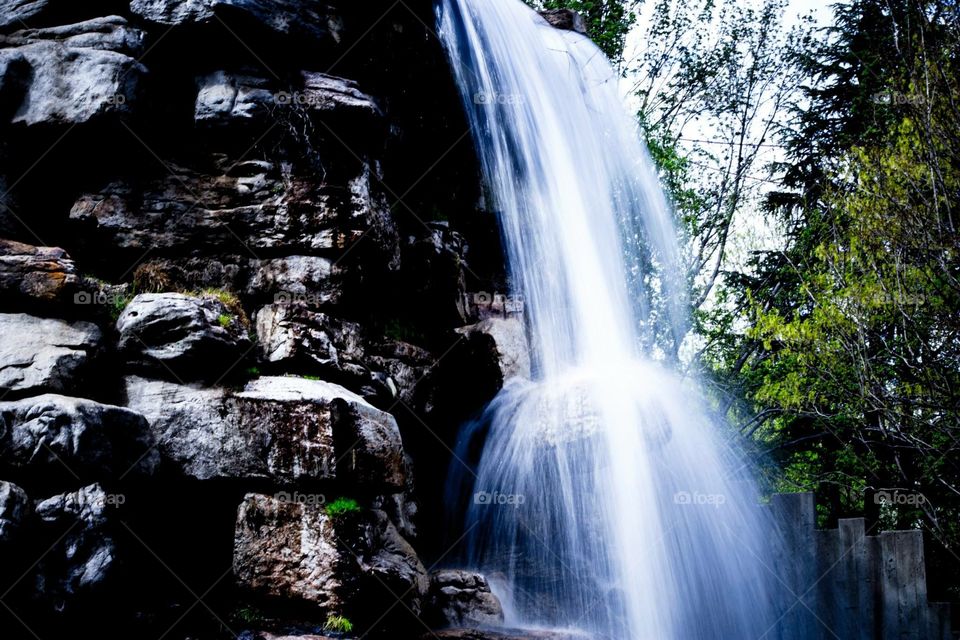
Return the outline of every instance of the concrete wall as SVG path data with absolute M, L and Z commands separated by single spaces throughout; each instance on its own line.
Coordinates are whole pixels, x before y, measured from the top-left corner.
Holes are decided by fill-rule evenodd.
M 765 637 L 775 640 L 951 640 L 949 604 L 928 603 L 922 533 L 918 531 L 883 532 L 875 536 L 867 535 L 863 518 L 839 520 L 838 529 L 816 530 L 814 494 L 803 493 L 774 495 L 770 508 L 782 535 L 775 543 L 774 572 L 777 576 L 773 583 L 782 617 Z

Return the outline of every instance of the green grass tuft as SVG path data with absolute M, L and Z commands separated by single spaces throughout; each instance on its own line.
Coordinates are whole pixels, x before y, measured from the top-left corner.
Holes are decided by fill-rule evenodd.
M 335 519 L 351 514 L 359 513 L 361 509 L 357 501 L 349 498 L 340 497 L 326 505 L 325 510 L 328 516 Z

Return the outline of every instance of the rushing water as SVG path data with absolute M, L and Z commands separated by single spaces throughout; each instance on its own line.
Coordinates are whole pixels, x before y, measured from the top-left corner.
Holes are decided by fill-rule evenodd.
M 597 47 L 580 35 L 554 29 L 519 0 L 442 0 L 438 6 L 439 29 L 463 98 L 491 197 L 499 215 L 512 281 L 522 297 L 534 364 L 533 381 L 511 379 L 478 422 L 464 429 L 459 456 L 483 443 L 475 468 L 451 480 L 451 496 L 471 495 L 465 530 L 467 560 L 490 577 L 513 625 L 574 628 L 615 640 L 747 640 L 760 637 L 772 621 L 766 605 L 766 526 L 738 457 L 732 454 L 693 394 L 678 377 L 654 361 L 654 343 L 664 336 L 673 340 L 683 333 L 685 320 L 677 240 L 669 209 L 636 129 L 620 99 L 616 74 Z

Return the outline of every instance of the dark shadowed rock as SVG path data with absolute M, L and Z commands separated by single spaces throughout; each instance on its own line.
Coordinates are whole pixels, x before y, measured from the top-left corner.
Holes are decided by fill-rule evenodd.
M 96 325 L 85 322 L 68 323 L 60 320 L 39 318 L 23 314 L 0 314 L 0 392 L 11 397 L 47 392 L 70 393 L 79 387 L 92 355 L 99 345 L 102 334 Z
M 486 578 L 479 574 L 462 570 L 446 569 L 433 572 L 430 577 L 431 581 L 426 610 L 430 624 L 435 627 L 489 627 L 502 625 L 504 618 L 503 610 L 500 601 L 491 591 Z
M 578 12 L 568 9 L 554 9 L 539 12 L 547 22 L 558 29 L 574 31 L 583 34 L 587 34 L 587 25 L 583 18 Z
M 73 492 L 57 495 L 38 502 L 34 509 L 43 529 L 51 530 L 50 536 L 63 532 L 39 563 L 35 576 L 35 598 L 53 603 L 61 613 L 77 604 L 78 599 L 91 598 L 104 591 L 116 572 L 120 561 L 113 538 L 108 529 L 109 511 L 115 507 L 116 496 L 107 494 L 100 485 L 94 484 Z
M 52 247 L 40 247 L 7 240 L 0 240 L 0 293 L 5 301 L 5 307 L 26 305 L 58 303 L 62 304 L 71 302 L 80 281 L 75 265 L 63 249 Z
M 178 380 L 219 380 L 234 370 L 250 348 L 250 342 L 241 319 L 217 298 L 210 296 L 195 296 L 173 293 L 143 294 L 133 299 L 117 320 L 120 351 L 131 365 L 158 373 L 163 377 L 173 377 Z
M 131 410 L 83 399 L 48 394 L 10 402 L 0 402 L 0 469 L 47 484 L 65 482 L 110 480 L 131 474 L 150 473 L 157 467 L 158 457 L 152 449 L 153 442 L 143 416 Z
M 24 521 L 31 510 L 29 498 L 22 488 L 8 482 L 0 481 L 0 544 L 12 542 L 19 533 Z
M 216 478 L 247 479 L 261 478 L 287 483 L 305 480 L 343 480 L 368 490 L 401 489 L 405 481 L 402 445 L 398 429 L 392 416 L 375 408 L 345 388 L 326 382 L 296 378 L 267 377 L 254 380 L 241 392 L 224 389 L 201 389 L 160 381 L 131 377 L 126 382 L 128 405 L 147 416 L 160 450 L 165 458 L 184 475 L 203 480 Z
M 328 4 L 319 0 L 133 0 L 130 7 L 132 12 L 147 21 L 163 25 L 180 27 L 209 24 L 219 17 L 229 23 L 239 19 L 254 23 L 264 31 L 275 35 L 313 43 L 340 42 L 342 27 L 339 16 L 332 12 Z

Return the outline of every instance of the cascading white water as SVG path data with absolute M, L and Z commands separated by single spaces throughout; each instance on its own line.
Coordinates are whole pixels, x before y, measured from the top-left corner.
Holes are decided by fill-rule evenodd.
M 676 235 L 669 210 L 635 126 L 627 114 L 617 92 L 617 76 L 601 52 L 583 36 L 554 29 L 519 0 L 442 0 L 438 5 L 440 32 L 461 90 L 492 201 L 498 211 L 512 280 L 524 300 L 524 314 L 532 345 L 534 381 L 511 380 L 476 423 L 464 429 L 460 457 L 482 440 L 482 452 L 473 474 L 463 473 L 451 483 L 451 497 L 461 497 L 466 481 L 474 498 L 467 515 L 467 559 L 490 577 L 505 604 L 510 624 L 574 628 L 615 640 L 758 639 L 772 621 L 766 604 L 765 523 L 748 483 L 737 476 L 741 462 L 726 447 L 696 398 L 675 375 L 653 361 L 653 344 L 663 325 L 674 338 L 682 334 L 685 319 Z

